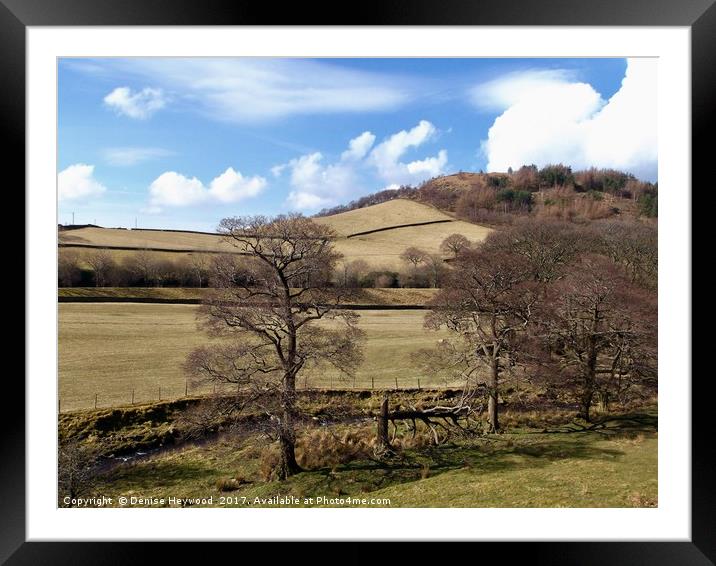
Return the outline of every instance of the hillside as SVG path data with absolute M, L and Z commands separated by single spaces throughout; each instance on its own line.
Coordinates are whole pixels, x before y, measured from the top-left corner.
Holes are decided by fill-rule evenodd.
M 658 216 L 658 188 L 656 184 L 640 180 L 626 172 L 610 169 L 590 169 L 575 171 L 566 166 L 558 164 L 542 167 L 528 166 L 506 173 L 461 172 L 429 179 L 417 187 L 402 186 L 394 190 L 385 190 L 358 198 L 348 203 L 320 211 L 317 216 L 329 218 L 401 199 L 425 204 L 450 215 L 474 223 L 492 225 L 503 225 L 512 223 L 516 217 L 529 216 L 550 219 L 558 219 L 582 223 L 609 218 L 617 218 L 650 222 Z
M 490 228 L 459 220 L 429 205 L 405 199 L 397 199 L 391 201 L 334 215 L 317 218 L 314 221 L 333 227 L 339 235 L 335 248 L 345 256 L 345 261 L 364 260 L 370 267 L 398 270 L 404 267 L 398 257 L 408 246 L 418 246 L 433 254 L 439 254 L 442 241 L 450 234 L 461 233 L 471 241 L 480 242 L 491 232 Z M 190 232 L 88 227 L 59 232 L 60 246 L 78 249 L 87 248 L 115 248 L 112 252 L 117 262 L 122 262 L 136 249 L 163 250 L 176 253 L 171 255 L 185 255 L 195 252 L 236 252 L 235 248 L 218 235 Z
M 126 248 L 168 250 L 231 251 L 231 246 L 222 242 L 219 234 L 215 235 L 192 232 L 150 230 L 134 229 L 89 227 L 59 232 L 59 241 L 61 245 Z
M 363 232 L 408 224 L 413 224 L 454 220 L 453 218 L 433 207 L 413 201 L 404 199 L 398 199 L 359 209 L 324 217 L 315 218 L 316 223 L 331 226 L 339 235 L 346 236 L 359 232 Z

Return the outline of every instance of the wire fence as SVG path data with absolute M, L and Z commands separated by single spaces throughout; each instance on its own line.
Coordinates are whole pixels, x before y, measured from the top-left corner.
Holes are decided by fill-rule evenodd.
M 232 384 L 218 384 L 211 386 L 195 386 L 187 379 L 183 384 L 164 384 L 153 387 L 143 386 L 126 390 L 101 391 L 77 393 L 67 393 L 58 397 L 58 412 L 63 413 L 84 410 L 105 409 L 141 405 L 165 401 L 177 401 L 182 399 L 209 396 L 213 394 L 229 395 L 235 392 L 240 392 L 239 386 Z M 324 376 L 320 379 L 310 378 L 298 378 L 296 385 L 298 390 L 370 391 L 440 389 L 455 387 L 458 383 L 444 379 L 417 377 L 410 378 L 400 377 L 339 378 L 332 376 Z

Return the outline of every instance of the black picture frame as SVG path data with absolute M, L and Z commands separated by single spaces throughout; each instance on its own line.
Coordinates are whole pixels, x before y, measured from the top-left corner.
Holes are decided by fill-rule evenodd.
M 526 0 L 440 0 L 377 0 L 328 8 L 320 3 L 283 3 L 279 9 L 271 4 L 247 1 L 193 0 L 0 0 L 0 112 L 3 135 L 7 143 L 4 156 L 15 187 L 25 186 L 25 122 L 25 34 L 27 26 L 198 25 L 438 25 L 684 26 L 691 28 L 692 66 L 692 185 L 712 189 L 707 181 L 709 139 L 714 129 L 712 108 L 716 86 L 716 7 L 713 0 Z M 703 565 L 716 563 L 716 503 L 714 445 L 710 431 L 709 374 L 701 374 L 701 379 L 692 380 L 692 534 L 690 542 L 568 542 L 483 543 L 472 560 L 489 559 L 490 554 L 499 555 L 500 564 L 513 563 L 520 558 L 531 563 L 598 565 L 612 564 Z M 25 420 L 23 383 L 8 372 L 5 384 L 6 409 L 0 412 L 2 443 L 0 475 L 0 559 L 8 564 L 91 564 L 145 562 L 155 553 L 161 561 L 207 559 L 206 550 L 190 544 L 133 543 L 25 542 Z M 376 558 L 410 560 L 415 552 L 425 559 L 425 550 L 418 544 L 375 548 L 379 543 L 349 543 L 355 548 L 309 550 L 305 546 L 297 553 L 306 557 L 365 563 Z M 683 380 L 692 376 L 671 376 Z

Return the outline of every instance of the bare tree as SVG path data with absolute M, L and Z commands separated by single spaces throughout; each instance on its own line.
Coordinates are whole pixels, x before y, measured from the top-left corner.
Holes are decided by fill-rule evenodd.
M 280 446 L 279 478 L 285 478 L 301 470 L 295 458 L 295 427 L 298 415 L 296 389 L 297 376 L 318 366 L 330 366 L 350 375 L 362 360 L 361 340 L 363 333 L 357 327 L 358 314 L 339 308 L 342 298 L 341 293 L 325 288 L 340 256 L 333 248 L 334 232 L 328 227 L 316 224 L 311 219 L 292 214 L 271 219 L 262 216 L 223 219 L 219 228 L 228 241 L 246 256 L 242 258 L 219 256 L 214 263 L 213 282 L 220 287 L 204 302 L 201 311 L 207 327 L 213 335 L 231 337 L 231 341 L 198 349 L 188 357 L 186 369 L 200 380 L 216 383 L 229 383 L 242 394 L 236 398 L 241 408 L 250 405 L 270 415 Z M 322 325 L 316 323 L 323 319 L 331 320 Z
M 364 260 L 360 259 L 349 261 L 343 259 L 339 261 L 339 268 L 338 272 L 339 284 L 344 287 L 359 287 L 361 275 L 365 273 L 368 269 L 368 263 Z
M 443 253 L 450 253 L 455 258 L 462 250 L 470 247 L 470 241 L 463 234 L 455 233 L 444 239 L 441 244 L 440 248 Z
M 590 421 L 590 409 L 597 394 L 606 406 L 610 395 L 618 394 L 635 385 L 655 386 L 657 349 L 656 337 L 657 317 L 656 296 L 632 283 L 622 267 L 602 256 L 587 255 L 562 279 L 552 285 L 536 317 L 539 336 L 548 347 L 546 353 L 545 376 L 562 389 L 572 391 L 579 406 L 579 414 L 585 421 Z
M 458 348 L 450 355 L 455 355 L 456 363 L 463 364 L 465 375 L 473 375 L 478 368 L 487 369 L 487 378 L 484 383 L 488 397 L 488 423 L 491 431 L 499 430 L 498 403 L 502 372 L 513 365 L 518 351 L 519 333 L 525 329 L 530 319 L 533 307 L 538 298 L 539 286 L 532 279 L 529 263 L 521 256 L 500 251 L 487 252 L 478 250 L 465 252 L 458 256 L 453 269 L 441 290 L 431 304 L 433 311 L 426 316 L 425 326 L 436 329 L 444 325 L 458 335 L 464 343 L 464 348 Z
M 67 496 L 71 500 L 90 493 L 94 487 L 97 474 L 97 466 L 99 458 L 99 451 L 96 445 L 91 445 L 74 438 L 60 440 L 58 448 L 58 489 L 61 502 Z
M 102 287 L 106 285 L 111 271 L 115 264 L 109 251 L 105 249 L 99 249 L 90 251 L 85 257 L 85 261 L 93 270 L 95 282 L 95 286 Z
M 411 285 L 416 286 L 417 275 L 418 267 L 427 261 L 429 256 L 428 252 L 415 246 L 412 246 L 405 249 L 400 255 L 400 259 L 411 266 L 410 271 Z
M 593 230 L 598 243 L 595 250 L 609 256 L 613 261 L 626 267 L 632 281 L 651 288 L 656 288 L 658 276 L 658 232 L 656 227 L 644 224 L 612 221 L 595 226 Z
M 425 261 L 430 277 L 430 281 L 433 288 L 438 288 L 440 286 L 446 270 L 445 263 L 442 257 L 437 254 L 430 254 L 426 257 Z
M 149 250 L 145 249 L 141 249 L 134 253 L 125 260 L 124 264 L 126 269 L 136 278 L 142 281 L 143 285 L 148 285 L 155 279 L 155 272 L 156 262 L 155 258 Z
M 415 269 L 426 260 L 429 254 L 425 251 L 416 247 L 412 246 L 405 249 L 403 253 L 400 256 L 401 260 L 412 265 L 414 270 Z
M 521 256 L 529 263 L 533 277 L 537 281 L 548 282 L 557 279 L 568 264 L 574 260 L 580 252 L 588 247 L 589 234 L 584 231 L 579 231 L 572 224 L 565 222 L 538 220 L 523 220 L 509 229 L 491 234 L 482 244 L 482 249 L 487 250 L 503 251 Z
M 80 277 L 80 258 L 78 253 L 74 249 L 60 248 L 58 254 L 58 281 L 61 286 L 70 287 L 79 281 Z
M 162 287 L 167 283 L 177 278 L 177 265 L 172 261 L 168 259 L 163 259 L 161 260 L 157 260 L 154 265 L 153 275 L 154 285 L 158 287 Z
M 189 266 L 197 282 L 198 287 L 202 287 L 208 277 L 208 271 L 211 263 L 207 254 L 199 252 L 190 253 L 189 260 Z

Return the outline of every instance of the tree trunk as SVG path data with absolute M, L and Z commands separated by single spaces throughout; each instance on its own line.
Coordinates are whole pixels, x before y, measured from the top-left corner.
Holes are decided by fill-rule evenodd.
M 580 399 L 579 417 L 583 419 L 588 422 L 591 422 L 590 417 L 590 410 L 593 398 L 593 391 L 591 388 L 587 388 L 583 393 Z
M 283 414 L 281 422 L 279 435 L 280 447 L 280 460 L 278 470 L 278 477 L 282 480 L 303 470 L 296 461 L 295 452 L 295 431 L 294 427 L 295 399 L 295 377 L 291 376 L 285 376 L 284 381 L 283 410 Z
M 499 364 L 499 360 L 493 356 L 490 379 L 488 385 L 488 421 L 490 432 L 497 432 L 499 429 L 498 404 Z
M 389 406 L 389 393 L 384 392 L 381 406 L 380 415 L 378 421 L 378 443 L 379 451 L 383 452 L 391 450 L 391 448 L 388 434 Z

